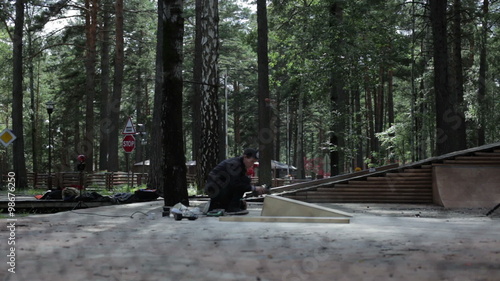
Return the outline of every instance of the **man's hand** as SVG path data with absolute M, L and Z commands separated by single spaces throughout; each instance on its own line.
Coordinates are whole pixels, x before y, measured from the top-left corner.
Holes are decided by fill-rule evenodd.
M 257 195 L 268 194 L 269 192 L 269 191 L 266 185 L 265 184 L 260 186 L 255 186 L 255 189 L 254 194 Z
M 261 195 L 265 193 L 265 188 L 262 186 L 255 186 L 255 194 L 257 195 Z

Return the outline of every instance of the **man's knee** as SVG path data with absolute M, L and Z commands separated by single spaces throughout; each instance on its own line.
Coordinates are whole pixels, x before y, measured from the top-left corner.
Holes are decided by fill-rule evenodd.
M 211 198 L 213 198 L 217 196 L 220 192 L 220 190 L 219 186 L 214 183 L 210 182 L 212 183 L 207 183 L 207 184 L 204 189 L 206 194 Z

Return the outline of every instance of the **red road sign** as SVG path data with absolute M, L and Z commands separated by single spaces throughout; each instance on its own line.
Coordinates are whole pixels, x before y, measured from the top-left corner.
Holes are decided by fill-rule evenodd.
M 132 135 L 127 135 L 123 138 L 122 145 L 122 146 L 124 150 L 126 153 L 130 153 L 134 150 L 136 145 L 135 144 L 135 137 Z

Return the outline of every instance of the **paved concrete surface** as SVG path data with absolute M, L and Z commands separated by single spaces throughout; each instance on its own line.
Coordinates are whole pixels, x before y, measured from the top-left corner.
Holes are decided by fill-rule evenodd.
M 381 204 L 320 204 L 353 214 L 350 224 L 220 222 L 218 218 L 204 217 L 192 221 L 161 217 L 162 201 L 103 207 L 62 213 L 16 217 L 15 230 L 8 228 L 8 219 L 0 219 L 0 280 L 174 280 L 178 281 L 205 280 L 353 280 L 500 280 L 500 210 L 486 218 L 487 209 L 465 209 L 449 210 L 434 206 Z M 10 272 L 9 257 L 12 253 L 7 243 L 13 234 L 15 238 L 15 273 Z M 250 215 L 260 215 L 260 206 L 252 203 Z M 145 214 L 156 213 L 156 219 L 150 221 Z

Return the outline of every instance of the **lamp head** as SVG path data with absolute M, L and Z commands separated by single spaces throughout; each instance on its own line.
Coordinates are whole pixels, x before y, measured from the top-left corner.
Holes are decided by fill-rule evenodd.
M 55 104 L 53 101 L 48 101 L 46 104 L 46 108 L 49 115 L 53 112 Z

